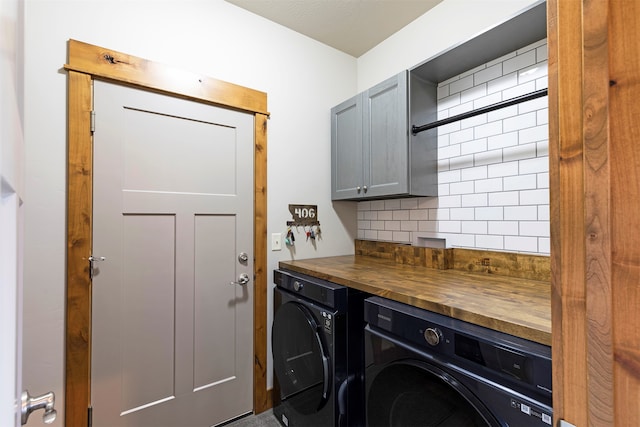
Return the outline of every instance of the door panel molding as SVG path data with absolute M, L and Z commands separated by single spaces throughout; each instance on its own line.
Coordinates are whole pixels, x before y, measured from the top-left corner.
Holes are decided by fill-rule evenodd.
M 266 179 L 267 157 L 267 97 L 265 93 L 183 70 L 74 40 L 68 40 L 68 63 L 64 67 L 68 72 L 67 233 L 67 262 L 65 352 L 65 426 L 88 426 L 87 409 L 90 405 L 91 375 L 91 282 L 89 276 L 89 258 L 92 248 L 92 172 L 93 157 L 91 127 L 91 112 L 93 105 L 92 80 L 100 79 L 146 89 L 254 114 L 254 360 L 253 400 L 255 413 L 260 413 L 272 406 L 271 390 L 266 388 L 267 338 L 267 244 L 266 240 L 267 184 Z

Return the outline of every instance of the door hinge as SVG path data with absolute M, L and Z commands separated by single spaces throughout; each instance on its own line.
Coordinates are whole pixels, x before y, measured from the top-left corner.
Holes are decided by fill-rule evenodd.
M 88 427 L 92 427 L 92 408 L 90 405 L 88 408 Z
M 90 129 L 91 133 L 94 133 L 95 131 L 95 111 L 92 110 L 90 113 Z

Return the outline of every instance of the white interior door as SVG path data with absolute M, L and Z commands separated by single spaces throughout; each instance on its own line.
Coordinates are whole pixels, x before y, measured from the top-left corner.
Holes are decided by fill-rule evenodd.
M 98 260 L 93 263 L 92 376 L 93 426 L 211 426 L 252 410 L 253 306 L 253 116 L 243 113 L 117 85 L 95 81 L 93 257 Z M 244 273 L 251 280 L 245 286 L 237 283 Z

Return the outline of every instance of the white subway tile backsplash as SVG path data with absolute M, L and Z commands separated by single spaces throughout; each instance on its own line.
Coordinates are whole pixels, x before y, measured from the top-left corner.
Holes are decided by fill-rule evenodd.
M 550 238 L 538 238 L 538 252 L 542 254 L 550 254 Z
M 474 74 L 474 84 L 478 85 L 500 77 L 503 75 L 502 64 L 501 62 L 496 64 L 489 67 L 483 69 L 479 71 Z
M 503 120 L 503 126 L 504 132 L 508 132 L 515 131 L 536 126 L 537 122 L 537 117 L 535 112 L 529 112 L 531 113 L 522 114 L 512 117 Z
M 495 163 L 499 163 L 502 162 L 502 150 L 492 150 L 486 152 L 474 154 L 474 165 L 476 166 L 487 165 Z
M 487 139 L 488 142 L 487 147 L 488 150 L 493 150 L 506 147 L 518 145 L 519 141 L 518 135 L 519 136 L 518 132 L 511 132 L 507 133 L 504 133 L 497 135 L 492 136 Z
M 475 209 L 475 219 L 477 220 L 496 221 L 500 221 L 504 219 L 504 207 L 482 207 Z
M 472 87 L 473 87 L 474 83 L 473 79 L 473 75 L 468 75 L 464 77 L 449 84 L 449 90 L 452 95 L 453 94 L 461 92 Z
M 477 248 L 493 250 L 504 250 L 504 236 L 490 235 L 477 235 L 475 242 Z
M 464 182 L 454 183 L 450 184 L 450 195 L 460 195 L 469 194 L 474 192 L 474 183 L 470 181 L 462 181 Z
M 417 209 L 418 207 L 418 199 L 416 198 L 409 198 L 407 199 L 400 199 L 401 204 L 400 208 L 403 209 Z
M 537 188 L 541 189 L 545 188 L 549 188 L 549 174 L 548 172 L 546 173 L 541 173 L 537 174 Z
M 511 221 L 533 221 L 538 220 L 538 206 L 512 206 L 510 207 L 504 207 L 504 219 Z
M 405 210 L 395 210 L 397 211 L 393 211 L 393 220 L 408 220 L 409 218 L 409 211 Z
M 470 221 L 474 220 L 475 213 L 474 208 L 451 208 L 450 211 L 450 220 L 465 220 Z
M 487 193 L 479 194 L 475 193 L 471 194 L 462 195 L 461 202 L 462 207 L 477 207 L 488 206 L 488 197 Z
M 378 220 L 384 220 L 384 221 L 388 220 L 392 220 L 392 217 L 393 211 L 388 211 L 384 210 L 386 211 L 379 211 L 378 214 Z
M 488 226 L 486 221 L 462 221 L 462 233 L 469 234 L 487 234 Z
M 488 221 L 488 234 L 508 236 L 507 235 L 519 235 L 519 223 L 516 221 Z
M 529 175 L 521 175 L 509 177 L 505 177 L 503 180 L 503 187 L 505 191 L 520 190 L 526 190 L 539 188 L 538 185 L 538 176 L 535 174 L 531 174 Z
M 518 96 L 524 95 L 535 91 L 537 86 L 537 82 L 531 81 L 533 82 L 528 82 L 520 85 L 509 88 L 504 89 L 502 93 L 503 93 L 503 99 L 509 99 L 514 98 Z
M 452 171 L 440 172 L 438 176 L 439 183 L 444 183 L 459 182 L 461 179 L 461 174 L 460 170 L 454 170 Z
M 465 90 L 461 93 L 461 102 L 469 102 L 478 99 L 487 95 L 487 88 L 486 84 L 480 84 L 482 85 L 475 86 L 469 89 Z
M 391 199 L 389 200 L 383 200 L 384 206 L 384 210 L 391 211 L 400 209 L 400 203 L 401 203 L 400 199 Z
M 378 231 L 378 235 L 377 240 L 384 241 L 393 241 L 393 232 L 389 231 Z
M 474 134 L 473 127 L 468 129 L 463 129 L 459 131 L 449 134 L 449 141 L 450 145 L 457 144 L 468 141 L 473 140 Z
M 523 252 L 538 252 L 538 238 L 534 237 L 504 236 L 504 250 Z
M 526 190 L 520 192 L 520 205 L 549 205 L 549 193 L 548 189 L 539 189 L 537 190 Z
M 544 173 L 549 171 L 549 160 L 547 156 L 543 156 L 545 157 L 541 157 L 530 159 L 520 161 L 520 173 L 524 174 L 539 173 Z
M 491 179 L 477 180 L 475 182 L 475 193 L 485 193 L 503 191 L 503 180 L 500 178 L 489 178 Z
M 461 196 L 459 195 L 449 195 L 451 196 L 440 197 L 439 203 L 439 207 L 442 208 L 450 208 L 461 207 Z
M 550 253 L 548 141 L 549 136 L 548 101 L 547 96 L 438 127 L 438 197 L 412 198 L 359 202 L 357 214 L 357 238 L 411 243 L 417 234 L 446 239 L 448 247 L 462 247 L 546 254 Z M 548 87 L 547 40 L 540 40 L 502 57 L 481 65 L 438 84 L 438 120 Z
M 536 51 L 532 49 L 517 55 L 513 58 L 505 60 L 503 63 L 503 73 L 506 74 L 519 70 L 526 68 L 536 63 Z
M 410 217 L 409 215 L 410 220 L 417 221 L 425 221 L 429 219 L 428 216 L 428 210 L 424 209 L 415 209 L 410 211 Z
M 538 125 L 524 129 L 518 131 L 519 144 L 524 144 L 532 142 L 547 141 L 549 136 L 548 124 L 541 124 L 543 125 Z M 537 112 L 536 114 L 536 124 L 537 122 Z
M 402 231 L 394 231 L 393 234 L 393 241 L 397 242 L 406 243 L 410 243 L 411 241 L 411 234 L 410 232 Z
M 514 162 L 493 164 L 488 166 L 488 177 L 491 178 L 502 177 L 509 176 L 518 175 L 518 162 Z
M 384 229 L 388 231 L 397 231 L 401 230 L 401 221 L 385 221 Z
M 469 168 L 474 166 L 474 157 L 471 153 L 467 155 L 465 155 L 449 159 L 450 166 L 449 168 L 450 170 L 463 169 Z
M 547 221 L 524 221 L 520 223 L 520 235 L 525 236 L 550 237 L 550 223 Z
M 438 226 L 438 230 L 439 232 L 448 233 L 460 233 L 461 231 L 461 222 L 459 221 L 455 221 L 449 220 L 451 221 L 439 221 Z
M 445 147 L 443 147 L 438 150 L 438 158 L 441 159 L 446 159 L 459 156 L 461 155 L 461 148 L 459 144 L 454 144 L 456 145 L 452 145 Z
M 418 221 L 414 221 L 409 220 L 405 221 L 401 221 L 401 230 L 406 231 L 418 231 Z
M 461 144 L 460 149 L 461 154 L 465 155 L 468 154 L 472 154 L 487 151 L 488 139 L 486 138 L 481 138 L 466 142 Z
M 461 177 L 462 181 L 473 181 L 477 180 L 486 179 L 488 175 L 487 168 L 488 170 L 488 166 L 480 166 L 461 170 Z M 475 192 L 478 192 L 477 188 Z
M 512 191 L 510 192 L 504 192 L 490 193 L 488 194 L 489 200 L 489 206 L 515 206 L 519 204 L 519 191 Z
M 387 201 L 383 200 L 375 200 L 370 202 L 371 204 L 370 210 L 383 210 L 387 209 L 386 207 Z
M 530 144 L 520 145 L 513 147 L 505 148 L 503 151 L 503 160 L 504 162 L 521 160 L 535 158 L 537 154 L 537 146 L 534 142 Z M 521 169 L 519 173 L 525 173 Z
M 474 135 L 476 139 L 490 136 L 500 134 L 503 132 L 503 125 L 502 121 L 491 122 L 483 125 L 478 126 L 474 128 Z
M 429 220 L 432 221 L 438 221 L 449 220 L 450 218 L 450 209 L 440 208 L 436 209 L 430 209 L 429 212 Z
M 514 73 L 504 75 L 497 79 L 488 82 L 487 87 L 487 93 L 490 94 L 503 91 L 507 89 L 512 88 L 517 85 L 517 72 L 512 72 Z

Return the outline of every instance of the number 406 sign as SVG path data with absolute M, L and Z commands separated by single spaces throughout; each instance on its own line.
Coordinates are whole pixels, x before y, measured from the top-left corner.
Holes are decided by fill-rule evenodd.
M 289 204 L 289 210 L 293 218 L 293 225 L 315 225 L 319 223 L 318 218 L 317 209 L 317 205 L 297 205 Z

